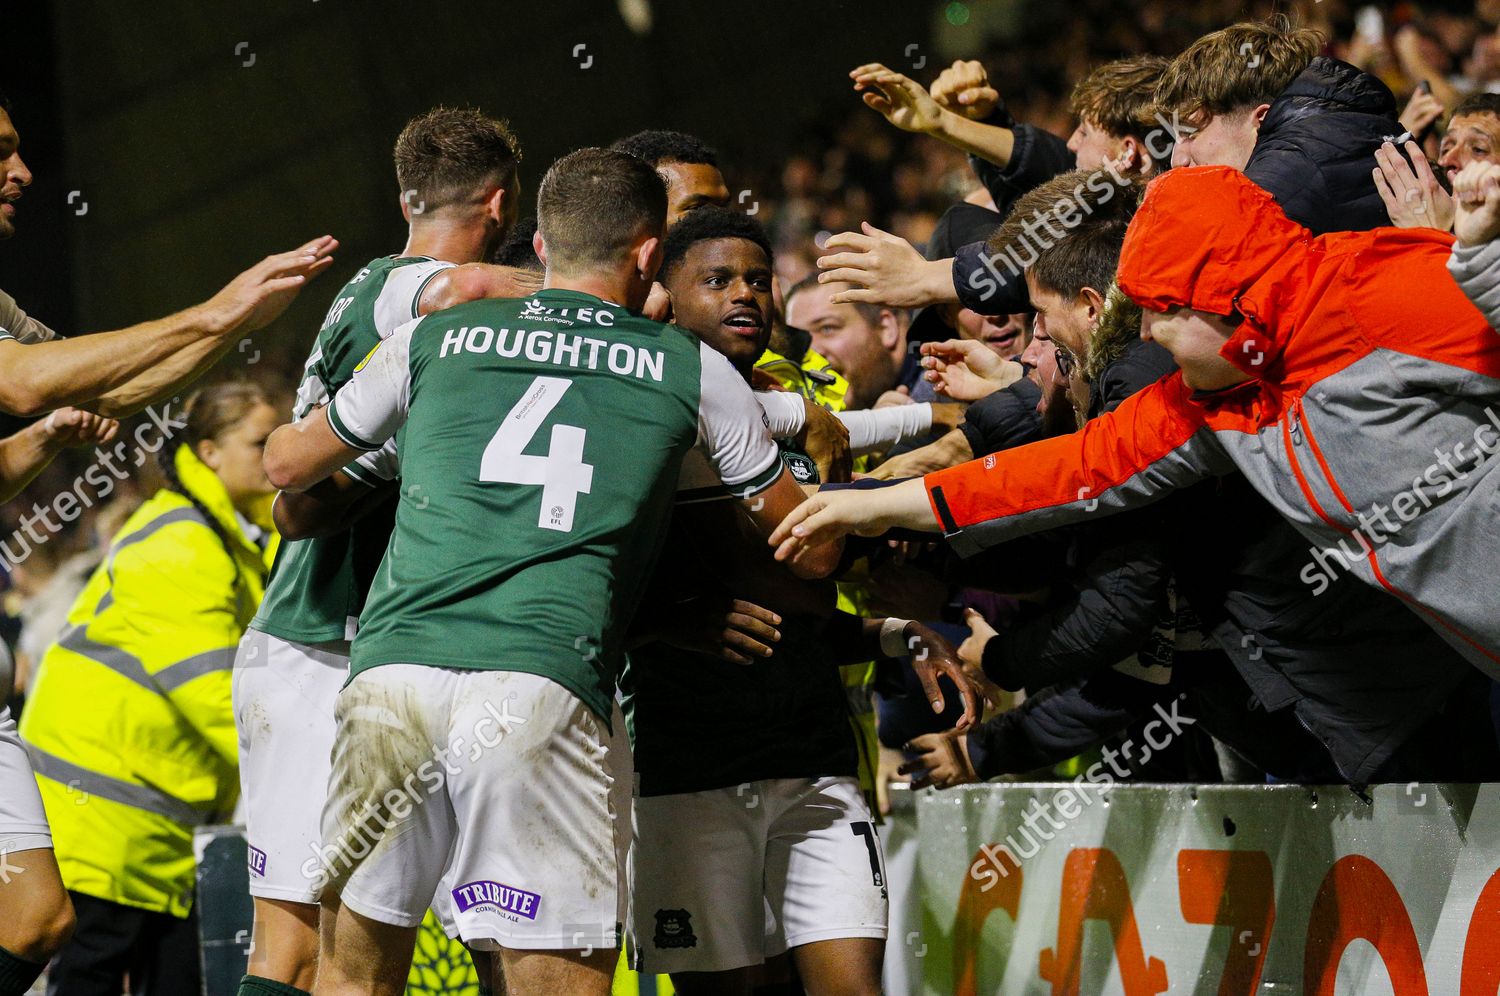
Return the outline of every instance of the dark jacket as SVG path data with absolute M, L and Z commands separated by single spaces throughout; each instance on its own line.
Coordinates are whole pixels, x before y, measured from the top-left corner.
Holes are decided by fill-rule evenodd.
M 1047 744 L 1076 753 L 1075 731 L 1092 727 L 1100 742 L 1130 722 L 1150 718 L 1150 688 L 1126 697 L 1092 690 L 1091 683 L 1149 633 L 1163 606 L 1169 576 L 1222 653 L 1192 655 L 1195 670 L 1237 670 L 1238 676 L 1183 677 L 1195 689 L 1189 708 L 1212 734 L 1281 777 L 1316 777 L 1337 769 L 1340 779 L 1363 784 L 1390 770 L 1397 751 L 1440 712 L 1470 670 L 1464 659 L 1400 603 L 1345 574 L 1315 598 L 1299 575 L 1308 558 L 1306 541 L 1237 475 L 1193 486 L 1122 519 L 1094 522 L 1073 547 L 1082 568 L 1075 595 L 1042 617 L 998 636 L 986 646 L 984 666 L 991 678 L 1006 688 L 1080 687 L 1003 723 L 1007 730 L 975 731 L 969 749 L 988 753 L 990 769 L 1029 770 L 1030 748 L 1016 762 L 992 760 L 1005 744 Z M 1095 368 L 1092 416 L 1111 410 L 1172 368 L 1169 354 L 1134 337 L 1125 324 L 1105 322 L 1095 331 L 1090 366 Z M 1294 764 L 1286 755 L 1254 747 L 1257 740 L 1293 723 L 1331 754 Z M 1482 739 L 1486 729 L 1458 731 Z
M 1389 216 L 1373 182 L 1374 154 L 1383 141 L 1402 132 L 1395 99 L 1388 87 L 1377 78 L 1339 60 L 1320 56 L 1274 101 L 1264 119 L 1245 174 L 1273 196 L 1288 216 L 1316 234 L 1343 231 L 1360 231 L 1390 225 Z
M 1020 197 L 1056 176 L 1076 168 L 1076 159 L 1064 140 L 1040 128 L 1007 120 L 989 122 L 1012 128 L 1015 139 L 1010 162 L 1003 168 L 974 156 L 968 157 L 971 167 L 992 197 L 1001 218 L 1007 215 Z M 954 255 L 953 276 L 962 306 L 983 315 L 1011 314 L 1031 310 L 1027 289 L 1022 276 L 1009 274 L 1004 268 L 987 267 L 984 261 L 987 254 L 985 243 L 981 241 L 959 246 Z

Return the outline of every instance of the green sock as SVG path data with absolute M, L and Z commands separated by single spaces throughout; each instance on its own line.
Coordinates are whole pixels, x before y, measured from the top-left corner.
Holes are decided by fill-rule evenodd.
M 288 984 L 246 974 L 242 979 L 237 990 L 237 996 L 310 996 L 307 991 Z
M 45 965 L 27 961 L 0 946 L 0 996 L 23 996 L 40 975 Z

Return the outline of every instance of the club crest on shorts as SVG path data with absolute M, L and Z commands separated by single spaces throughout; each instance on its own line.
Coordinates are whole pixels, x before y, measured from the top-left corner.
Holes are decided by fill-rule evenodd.
M 535 921 L 540 903 L 540 895 L 492 881 L 480 880 L 461 885 L 451 891 L 459 913 L 473 910 L 481 912 L 494 912 L 516 923 L 522 917 Z
M 696 947 L 697 939 L 692 929 L 690 921 L 691 914 L 685 909 L 659 909 L 655 912 L 656 924 L 654 943 L 657 948 L 681 948 Z

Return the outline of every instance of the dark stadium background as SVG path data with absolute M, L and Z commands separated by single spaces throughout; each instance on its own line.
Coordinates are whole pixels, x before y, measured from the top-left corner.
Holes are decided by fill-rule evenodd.
M 130 3 L 72 0 L 58 4 L 6 3 L 4 86 L 11 91 L 24 157 L 37 178 L 20 205 L 19 236 L 0 248 L 0 286 L 61 331 L 111 328 L 154 317 L 201 299 L 260 256 L 328 231 L 343 242 L 337 263 L 264 338 L 301 355 L 336 286 L 368 258 L 398 249 L 405 238 L 390 159 L 391 142 L 406 118 L 436 103 L 468 102 L 510 119 L 524 143 L 523 179 L 531 192 L 548 163 L 571 148 L 609 142 L 644 126 L 675 127 L 704 134 L 731 163 L 784 145 L 830 103 L 849 104 L 847 71 L 862 60 L 901 60 L 906 45 L 926 46 L 935 4 L 878 4 L 784 0 L 747 4 L 655 3 L 651 33 L 635 36 L 610 0 L 519 3 L 305 0 L 265 3 Z

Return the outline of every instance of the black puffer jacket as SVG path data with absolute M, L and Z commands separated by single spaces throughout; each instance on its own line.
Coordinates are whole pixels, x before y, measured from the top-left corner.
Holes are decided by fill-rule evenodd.
M 1320 56 L 1274 101 L 1262 123 L 1255 148 L 1245 170 L 1247 176 L 1273 196 L 1289 217 L 1318 234 L 1341 231 L 1360 231 L 1391 224 L 1373 181 L 1374 155 L 1381 142 L 1401 132 L 1395 98 L 1389 88 L 1377 78 L 1339 60 Z

